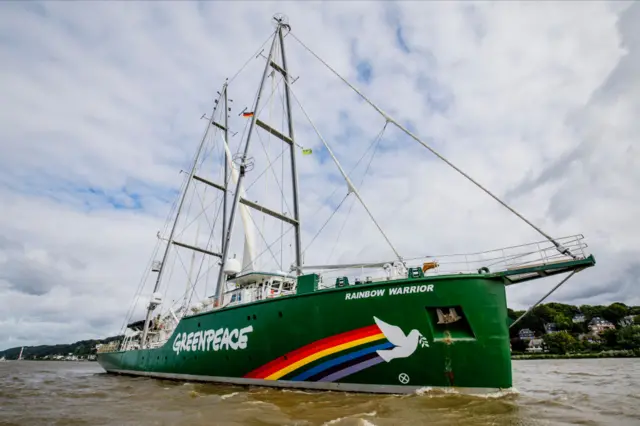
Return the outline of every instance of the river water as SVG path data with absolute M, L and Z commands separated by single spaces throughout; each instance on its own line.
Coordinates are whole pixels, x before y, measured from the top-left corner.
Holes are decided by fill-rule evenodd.
M 105 374 L 96 362 L 0 362 L 0 425 L 305 425 L 380 425 L 620 425 L 640 425 L 640 359 L 586 359 L 582 360 L 547 360 L 513 361 L 515 387 L 514 391 L 482 397 L 428 392 L 405 396 L 348 394 L 337 392 L 304 392 L 177 382 Z

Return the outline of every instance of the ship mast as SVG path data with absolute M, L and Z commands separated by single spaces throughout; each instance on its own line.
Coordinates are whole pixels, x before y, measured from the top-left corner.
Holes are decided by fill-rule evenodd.
M 294 131 L 293 127 L 289 86 L 290 82 L 284 47 L 284 34 L 290 30 L 287 19 L 284 15 L 278 14 L 273 18 L 276 23 L 276 30 L 271 45 L 255 101 L 251 121 L 249 126 L 243 154 L 238 163 L 239 172 L 226 231 L 223 235 L 222 255 L 223 263 L 227 259 L 231 235 L 235 221 L 235 215 L 239 202 L 256 210 L 292 225 L 295 231 L 295 248 L 296 258 L 293 267 L 297 274 L 301 273 L 302 256 L 300 230 L 297 171 L 296 167 Z M 293 198 L 293 218 L 272 210 L 241 197 L 241 186 L 246 174 L 249 157 L 248 155 L 253 133 L 256 125 L 290 145 Z M 259 120 L 257 116 L 260 110 L 262 92 L 270 67 L 279 72 L 285 80 L 285 105 L 288 131 L 288 135 L 282 133 L 263 121 Z M 216 298 L 221 305 L 225 286 L 224 263 L 219 270 Z M 277 64 L 274 57 L 274 53 L 278 44 L 281 52 L 281 64 Z
M 180 199 L 176 213 L 160 265 L 157 270 L 157 275 L 152 296 L 148 306 L 144 324 L 142 336 L 140 344 L 144 347 L 148 333 L 151 316 L 156 307 L 162 303 L 161 298 L 157 295 L 165 269 L 166 262 L 171 246 L 175 245 L 217 257 L 221 258 L 221 254 L 212 252 L 198 247 L 179 242 L 174 240 L 174 236 L 181 213 L 183 208 L 187 193 L 190 187 L 192 180 L 203 180 L 195 174 L 199 160 L 205 144 L 211 126 L 223 127 L 214 121 L 214 117 L 220 100 L 221 94 L 215 103 L 211 116 L 208 121 L 205 131 L 200 143 L 192 164 L 189 175 L 185 183 Z M 227 106 L 225 101 L 225 117 L 227 114 Z M 224 188 L 218 188 L 224 191 L 226 196 L 226 184 Z M 223 90 L 226 92 L 226 82 Z

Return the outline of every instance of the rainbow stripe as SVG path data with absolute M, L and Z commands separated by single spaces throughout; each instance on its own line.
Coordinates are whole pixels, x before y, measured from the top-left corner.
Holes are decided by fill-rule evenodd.
M 299 381 L 307 380 L 314 381 L 334 381 L 377 364 L 383 361 L 375 351 L 394 347 L 391 343 L 387 342 L 352 352 L 324 362 L 306 371 L 302 371 L 306 365 L 334 354 L 384 339 L 385 337 L 376 324 L 328 337 L 311 343 L 288 353 L 248 373 L 243 377 L 270 380 L 277 380 L 291 373 L 299 371 L 301 372 L 290 380 Z

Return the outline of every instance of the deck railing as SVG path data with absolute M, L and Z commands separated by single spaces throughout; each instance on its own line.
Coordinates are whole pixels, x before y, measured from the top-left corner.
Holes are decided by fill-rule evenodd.
M 563 254 L 553 243 L 547 240 L 473 253 L 421 256 L 405 260 L 406 268 L 415 267 L 422 267 L 426 264 L 438 265 L 424 270 L 424 276 L 473 273 L 478 273 L 483 268 L 483 272 L 496 272 L 524 268 L 528 266 L 539 266 L 585 258 L 587 245 L 582 234 L 554 239 L 566 250 Z M 322 277 L 321 288 L 327 288 L 334 287 L 336 278 L 341 277 L 348 277 L 351 284 L 357 279 L 362 282 L 370 281 L 374 282 L 407 277 L 407 270 L 396 262 L 390 262 L 384 267 L 359 267 L 352 265 L 346 268 L 338 268 L 320 271 Z

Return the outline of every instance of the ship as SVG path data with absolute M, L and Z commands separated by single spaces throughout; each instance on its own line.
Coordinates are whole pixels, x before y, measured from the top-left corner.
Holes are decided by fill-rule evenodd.
M 257 94 L 243 107 L 229 97 L 238 75 L 224 81 L 210 115 L 204 114 L 205 130 L 189 171 L 183 171 L 183 182 L 163 231 L 158 232 L 156 246 L 123 325 L 122 338 L 97 348 L 97 361 L 107 373 L 177 380 L 309 390 L 404 394 L 426 388 L 483 394 L 513 387 L 508 315 L 506 287 L 558 275 L 559 282 L 526 313 L 577 273 L 596 264 L 594 256 L 588 253 L 583 235 L 551 237 L 388 114 L 293 34 L 286 15 L 273 16 L 274 31 L 254 57 L 262 71 Z M 365 201 L 357 186 L 294 93 L 296 79 L 287 64 L 285 41 L 296 42 L 383 120 L 380 135 L 391 126 L 461 175 L 542 236 L 536 241 L 474 253 L 402 257 Z M 325 159 L 322 167 L 336 166 L 343 191 L 359 206 L 392 254 L 386 259 L 310 265 L 302 245 L 302 207 L 299 202 L 298 162 L 313 151 L 295 138 L 292 97 L 308 122 L 306 130 L 316 135 Z M 258 174 L 251 148 L 268 137 L 282 157 L 275 169 L 283 179 L 278 181 L 276 172 Z M 247 195 L 255 186 L 244 182 L 250 177 L 271 176 L 272 184 Z M 213 157 L 218 158 L 217 178 L 207 175 Z M 263 143 L 267 171 L 276 162 Z M 234 154 L 230 144 L 243 125 L 244 129 Z M 202 208 L 191 220 L 186 218 L 198 199 Z M 175 279 L 171 271 L 181 265 L 185 278 Z M 288 196 L 288 201 L 270 202 L 274 193 Z M 196 229 L 189 240 L 178 225 Z M 202 215 L 216 211 L 215 218 L 202 222 Z M 175 286 L 180 287 L 173 300 L 166 295 Z M 279 120 L 268 121 L 272 111 L 280 111 Z M 234 227 L 237 215 L 241 218 L 242 228 Z M 277 108 L 267 107 L 274 99 L 280 103 Z M 259 257 L 274 263 L 268 269 Z M 206 196 L 215 196 L 214 202 L 205 202 Z M 285 247 L 283 234 L 291 241 Z M 266 247 L 257 254 L 257 245 Z

